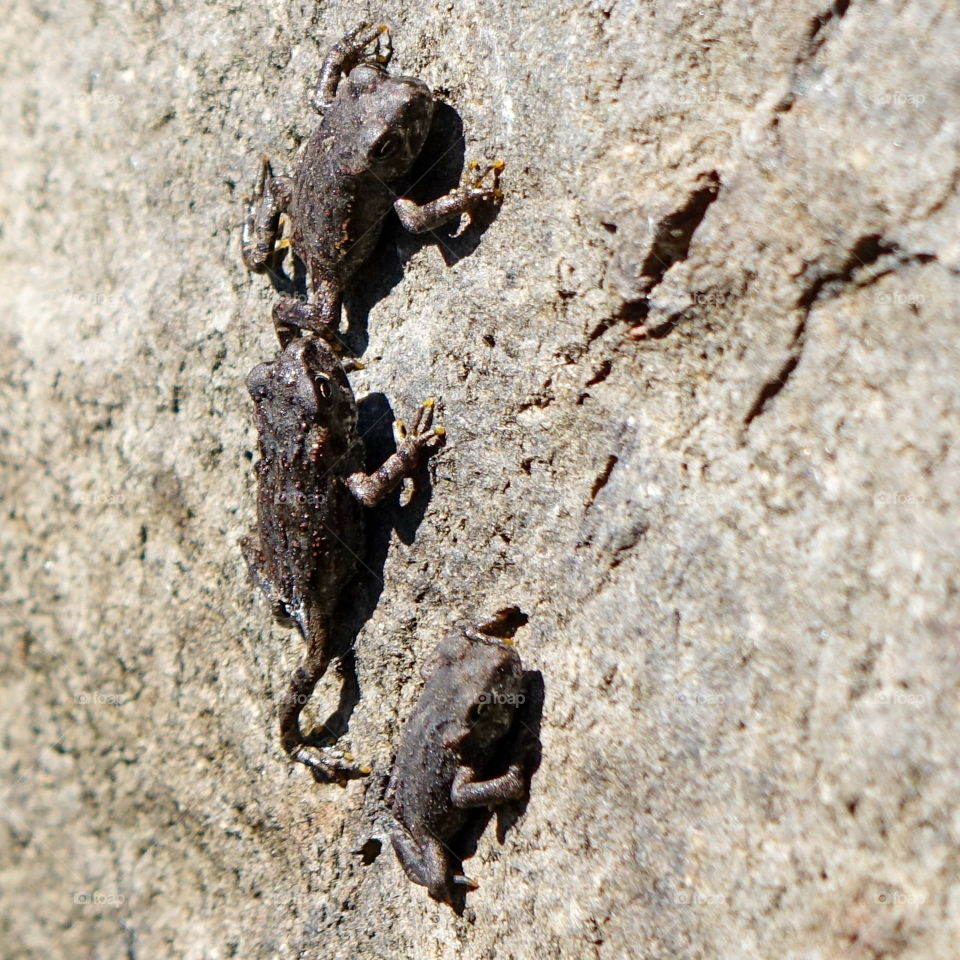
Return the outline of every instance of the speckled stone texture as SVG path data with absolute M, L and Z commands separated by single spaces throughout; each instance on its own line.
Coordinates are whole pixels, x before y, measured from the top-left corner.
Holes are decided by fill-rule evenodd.
M 954 960 L 960 935 L 960 668 L 958 583 L 960 223 L 960 13 L 945 1 L 772 2 L 385 3 L 372 14 L 393 24 L 396 70 L 425 78 L 466 138 L 430 175 L 445 190 L 464 160 L 504 159 L 502 211 L 464 234 L 414 238 L 391 224 L 347 305 L 372 457 L 389 444 L 390 411 L 406 416 L 425 395 L 439 396 L 450 440 L 415 493 L 374 512 L 369 574 L 343 626 L 357 632 L 355 702 L 342 743 L 374 773 L 343 788 L 318 785 L 284 759 L 276 738 L 277 698 L 301 650 L 250 585 L 237 543 L 254 522 L 253 435 L 245 374 L 275 351 L 269 282 L 245 272 L 238 256 L 240 209 L 264 152 L 285 172 L 316 121 L 307 103 L 324 50 L 362 15 L 347 4 L 19 0 L 0 20 L 2 462 L 0 710 L 0 955 L 20 958 L 464 958 L 468 960 L 724 958 Z M 452 623 L 514 602 L 530 617 L 516 637 L 526 666 L 543 674 L 542 759 L 526 809 L 500 840 L 492 822 L 464 869 L 480 884 L 460 916 L 407 882 L 391 851 L 383 790 L 402 725 L 422 687 L 420 664 Z M 331 670 L 310 711 L 315 720 L 335 707 L 341 683 Z

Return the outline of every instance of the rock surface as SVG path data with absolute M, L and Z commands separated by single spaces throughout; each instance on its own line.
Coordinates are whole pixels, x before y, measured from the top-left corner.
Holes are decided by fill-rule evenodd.
M 3 424 L 0 884 L 3 957 L 602 958 L 954 958 L 960 930 L 958 487 L 960 17 L 950 3 L 594 2 L 566 6 L 385 3 L 400 71 L 422 76 L 462 118 L 467 159 L 503 158 L 506 202 L 486 229 L 416 239 L 391 226 L 347 309 L 366 369 L 353 376 L 358 392 L 404 416 L 427 394 L 441 396 L 450 443 L 432 465 L 430 491 L 375 513 L 374 581 L 358 601 L 357 700 L 344 743 L 375 769 L 368 779 L 324 788 L 287 764 L 276 742 L 276 699 L 300 652 L 298 638 L 274 623 L 248 580 L 237 542 L 253 523 L 252 431 L 245 373 L 274 351 L 270 285 L 242 270 L 238 250 L 239 208 L 264 151 L 286 170 L 316 120 L 307 103 L 323 50 L 356 22 L 349 6 L 287 0 L 241 5 L 136 0 L 115 4 L 21 2 L 0 22 Z M 407 883 L 390 849 L 382 793 L 401 726 L 421 688 L 419 665 L 452 622 L 516 602 L 531 618 L 517 637 L 526 667 L 543 673 L 542 760 L 527 808 L 499 841 L 492 823 L 464 868 L 480 884 L 459 916 Z M 317 692 L 315 716 L 335 704 L 339 683 L 332 671 Z

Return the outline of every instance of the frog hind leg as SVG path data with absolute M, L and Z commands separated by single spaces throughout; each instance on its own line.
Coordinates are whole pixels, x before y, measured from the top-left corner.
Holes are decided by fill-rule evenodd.
M 335 339 L 340 323 L 342 312 L 342 294 L 340 286 L 333 281 L 320 279 L 313 283 L 313 298 L 307 302 L 294 297 L 282 297 L 273 307 L 273 318 L 281 348 L 305 330 L 318 334 L 329 340 Z
M 307 643 L 307 652 L 291 676 L 286 693 L 280 705 L 279 720 L 281 745 L 292 760 L 308 766 L 317 782 L 341 782 L 364 775 L 366 771 L 326 755 L 312 738 L 305 736 L 300 725 L 300 715 L 319 681 L 326 671 L 329 660 L 327 629 L 315 614 L 307 613 L 307 627 L 300 626 Z
M 262 159 L 252 196 L 246 203 L 241 242 L 241 252 L 244 263 L 248 270 L 259 273 L 271 271 L 276 251 L 280 216 L 286 210 L 292 196 L 292 184 L 289 178 L 273 176 L 269 160 L 265 155 Z

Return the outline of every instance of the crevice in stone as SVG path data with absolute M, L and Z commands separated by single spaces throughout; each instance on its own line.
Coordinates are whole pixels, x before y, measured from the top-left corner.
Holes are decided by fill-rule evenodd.
M 590 509 L 600 492 L 608 482 L 614 468 L 618 462 L 619 458 L 615 455 L 611 454 L 607 458 L 605 465 L 594 481 L 588 498 L 585 507 L 585 511 Z
M 685 317 L 686 313 L 680 312 L 671 315 L 658 325 L 649 327 L 645 324 L 641 324 L 631 330 L 629 335 L 633 339 L 662 339 L 669 335 Z
M 612 361 L 606 358 L 595 371 L 593 375 L 585 384 L 586 387 L 594 386 L 602 382 L 608 378 L 612 370 Z
M 799 364 L 805 344 L 808 318 L 813 305 L 819 301 L 837 296 L 844 287 L 852 283 L 857 288 L 868 286 L 899 267 L 932 262 L 938 260 L 935 254 L 925 252 L 909 254 L 902 253 L 896 243 L 884 240 L 881 234 L 872 233 L 863 236 L 856 242 L 839 268 L 814 276 L 800 292 L 795 305 L 803 312 L 789 344 L 787 357 L 775 376 L 764 383 L 744 418 L 745 427 L 764 412 L 770 402 L 782 389 Z M 885 258 L 892 258 L 884 269 L 857 280 L 855 274 L 880 262 Z
M 842 19 L 849 8 L 851 0 L 836 0 L 823 13 L 817 14 L 810 20 L 807 42 L 808 46 L 806 53 L 801 57 L 804 61 L 815 55 L 827 38 L 823 31 L 832 21 Z
M 645 284 L 647 293 L 660 284 L 668 269 L 676 263 L 687 258 L 693 236 L 703 220 L 709 207 L 717 198 L 721 182 L 717 171 L 713 170 L 701 174 L 698 178 L 699 187 L 689 195 L 683 207 L 665 217 L 656 226 L 652 246 L 640 269 L 640 275 L 649 281 Z M 648 307 L 638 319 L 643 319 L 648 311 Z M 643 301 L 631 301 L 632 304 L 647 302 Z
M 518 413 L 534 408 L 543 409 L 547 407 L 554 401 L 555 397 L 551 390 L 553 379 L 552 377 L 548 377 L 539 390 L 534 393 L 528 394 L 519 404 L 517 408 Z
M 617 317 L 608 317 L 599 322 L 589 333 L 587 339 L 587 347 L 605 334 L 613 325 Z
M 582 405 L 591 395 L 588 388 L 601 383 L 607 379 L 612 372 L 613 364 L 612 360 L 608 358 L 602 361 L 596 369 L 590 379 L 584 384 L 584 388 L 579 395 L 576 401 L 577 406 Z
M 382 849 L 382 842 L 376 838 L 370 838 L 363 844 L 357 852 L 360 856 L 361 862 L 364 866 L 368 866 L 374 862 L 380 854 Z
M 796 305 L 807 312 L 828 285 L 848 283 L 852 279 L 854 272 L 860 268 L 870 266 L 878 261 L 882 256 L 894 253 L 897 249 L 895 244 L 885 243 L 879 234 L 868 234 L 858 240 L 839 269 L 821 274 L 813 279 L 800 294 Z
M 790 376 L 799 364 L 802 349 L 791 354 L 775 376 L 767 381 L 760 390 L 753 404 L 744 418 L 744 426 L 749 427 L 753 420 L 763 412 L 770 401 L 782 390 Z
M 871 284 L 901 267 L 936 262 L 937 255 L 929 252 L 905 253 L 896 243 L 885 241 L 880 234 L 868 234 L 858 240 L 841 266 L 837 269 L 814 276 L 801 292 L 796 305 L 808 313 L 814 302 L 836 296 L 845 285 L 853 282 L 856 287 L 861 288 Z M 858 271 L 873 266 L 888 257 L 880 271 L 858 279 L 854 278 Z
M 830 34 L 827 28 L 830 24 L 843 18 L 848 10 L 851 0 L 837 0 L 827 7 L 825 11 L 814 15 L 809 22 L 806 38 L 795 56 L 788 91 L 773 107 L 774 114 L 790 112 L 797 98 L 796 90 L 798 78 L 801 68 L 814 58 L 826 42 Z M 778 119 L 775 115 L 772 122 L 776 124 Z
M 695 188 L 689 194 L 681 207 L 661 219 L 655 226 L 651 246 L 639 269 L 641 295 L 623 301 L 614 316 L 601 322 L 590 334 L 590 342 L 601 336 L 617 322 L 627 322 L 632 326 L 631 335 L 633 339 L 663 338 L 673 330 L 682 317 L 675 315 L 653 328 L 645 329 L 645 323 L 650 311 L 649 295 L 663 280 L 664 276 L 672 266 L 688 257 L 693 237 L 703 221 L 711 204 L 717 199 L 722 182 L 718 171 L 712 170 L 698 174 Z M 642 335 L 634 335 L 637 330 L 642 330 Z
M 618 540 L 614 545 L 614 552 L 609 565 L 609 569 L 615 569 L 625 559 L 626 555 L 642 541 L 650 526 L 645 520 L 637 519 L 634 523 L 621 530 Z

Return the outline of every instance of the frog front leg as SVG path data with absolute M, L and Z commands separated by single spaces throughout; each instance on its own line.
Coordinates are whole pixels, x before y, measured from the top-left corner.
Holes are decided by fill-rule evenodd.
M 426 400 L 419 410 L 411 431 L 407 433 L 401 421 L 395 424 L 398 446 L 397 451 L 388 458 L 380 468 L 369 474 L 357 472 L 347 477 L 345 481 L 348 488 L 355 498 L 366 506 L 373 506 L 380 502 L 396 485 L 403 478 L 409 476 L 415 471 L 423 454 L 444 437 L 443 427 L 432 427 L 434 411 L 434 400 Z
M 360 62 L 367 47 L 376 39 L 377 45 L 372 59 L 376 62 L 384 65 L 388 63 L 392 54 L 388 27 L 383 24 L 373 25 L 363 22 L 334 45 L 327 54 L 323 64 L 317 86 L 311 102 L 314 108 L 321 113 L 335 98 L 340 78 L 348 73 Z
M 485 780 L 476 780 L 476 772 L 472 767 L 465 765 L 458 769 L 451 787 L 451 801 L 455 807 L 465 808 L 485 806 L 489 807 L 521 799 L 526 791 L 526 784 L 522 767 L 518 764 L 511 764 L 506 773 L 500 776 Z
M 241 251 L 244 265 L 253 272 L 264 272 L 269 268 L 275 255 L 280 216 L 286 209 L 292 196 L 292 184 L 289 178 L 273 176 L 269 160 L 265 155 L 261 160 L 261 164 L 253 195 L 247 205 L 241 239 Z
M 405 873 L 412 883 L 427 887 L 430 897 L 441 902 L 450 902 L 452 893 L 448 870 L 448 855 L 443 845 L 437 838 L 427 834 L 416 838 L 405 829 L 394 832 L 391 837 L 394 850 Z
M 504 165 L 502 161 L 495 161 L 447 194 L 422 205 L 406 198 L 399 198 L 394 203 L 394 208 L 405 228 L 415 234 L 434 229 L 456 216 L 470 212 L 483 202 L 499 202 L 502 198 L 502 192 L 499 186 L 499 177 Z M 483 186 L 483 182 L 489 173 L 493 173 L 493 185 L 488 187 Z

